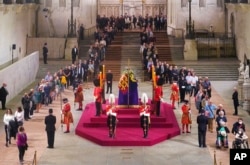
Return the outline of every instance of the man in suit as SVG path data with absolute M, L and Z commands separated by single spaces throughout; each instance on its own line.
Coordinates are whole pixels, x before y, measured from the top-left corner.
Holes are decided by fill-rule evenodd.
M 2 106 L 2 110 L 5 110 L 7 108 L 5 106 L 6 102 L 6 98 L 8 94 L 9 94 L 7 88 L 6 90 L 7 84 L 5 83 L 3 83 L 2 87 L 0 89 L 0 99 Z
M 107 72 L 106 76 L 107 88 L 106 93 L 110 92 L 111 94 L 112 92 L 112 88 L 113 74 L 112 75 L 111 70 L 108 70 L 108 74 Z
M 56 130 L 55 126 L 56 122 L 56 118 L 53 114 L 53 109 L 49 109 L 49 115 L 45 117 L 45 121 L 47 136 L 48 145 L 47 148 L 54 148 L 54 142 L 55 130 Z
M 239 101 L 238 96 L 238 92 L 236 87 L 234 87 L 234 91 L 232 95 L 233 102 L 234 108 L 234 114 L 232 115 L 238 115 L 238 111 Z
M 47 60 L 48 52 L 47 43 L 44 43 L 43 50 L 43 56 L 44 64 L 47 64 Z
M 76 57 L 78 54 L 78 50 L 76 46 L 75 45 L 73 49 L 72 47 L 72 54 L 71 52 L 72 56 L 72 64 L 75 64 L 76 58 Z
M 203 110 L 201 110 L 201 112 L 199 116 L 197 116 L 198 132 L 198 137 L 199 147 L 204 147 L 205 149 L 206 145 L 206 134 L 208 122 L 208 118 L 205 115 L 205 111 Z

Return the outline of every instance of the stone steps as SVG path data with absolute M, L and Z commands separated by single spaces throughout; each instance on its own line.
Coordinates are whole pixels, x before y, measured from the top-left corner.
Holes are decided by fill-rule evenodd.
M 180 67 L 185 66 L 188 68 L 193 68 L 198 76 L 207 77 L 212 81 L 234 81 L 238 79 L 238 71 L 239 63 L 236 58 L 201 58 L 197 61 L 184 61 L 183 58 L 184 40 L 165 35 L 165 32 L 154 32 L 154 34 L 157 38 L 156 46 L 158 50 L 159 61 L 165 61 L 170 64 L 176 65 Z M 139 53 L 140 42 L 139 39 L 139 32 L 125 32 L 121 33 L 116 33 L 115 39 L 112 43 L 108 48 L 106 54 L 106 58 L 104 63 L 108 69 L 112 70 L 114 76 L 114 80 L 119 80 L 121 74 L 125 67 L 129 65 L 130 68 L 134 70 L 138 79 L 142 81 L 147 80 L 147 73 L 142 70 L 141 56 Z M 80 47 L 84 52 L 87 52 L 90 44 L 81 44 Z M 94 42 L 90 38 L 89 43 Z M 86 53 L 85 53 L 85 58 L 87 58 Z

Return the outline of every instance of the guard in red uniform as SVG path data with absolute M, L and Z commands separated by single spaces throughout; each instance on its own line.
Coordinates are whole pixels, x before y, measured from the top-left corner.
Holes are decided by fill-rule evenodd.
M 147 106 L 148 98 L 146 94 L 147 93 L 143 93 L 141 99 L 141 105 L 139 109 L 140 117 L 140 121 L 141 127 L 143 130 L 143 138 L 147 138 L 148 134 L 149 127 L 150 123 L 150 107 L 148 104 Z
M 73 123 L 73 116 L 72 116 L 70 103 L 69 103 L 67 98 L 64 98 L 63 100 L 64 106 L 63 104 L 62 115 L 63 113 L 62 122 L 64 124 L 66 124 L 66 131 L 63 133 L 69 133 L 70 131 L 70 123 Z
M 79 84 L 75 92 L 75 103 L 78 103 L 79 108 L 76 110 L 82 110 L 83 103 L 84 99 L 83 92 L 82 84 Z
M 177 109 L 175 107 L 175 102 L 178 101 L 179 101 L 179 88 L 177 84 L 177 83 L 174 82 L 171 86 L 171 90 L 172 90 L 170 98 L 171 101 L 172 99 L 172 105 L 173 109 Z
M 156 108 L 156 116 L 158 116 L 159 118 L 160 114 L 160 108 L 161 102 L 163 98 L 163 91 L 162 89 L 163 81 L 160 77 L 157 81 L 157 86 L 154 87 L 154 101 Z
M 102 94 L 103 90 L 100 86 L 100 81 L 99 79 L 95 79 L 94 82 L 95 87 L 94 90 L 94 95 L 93 93 L 96 107 L 96 115 L 94 116 L 100 116 L 101 114 L 101 110 Z
M 109 99 L 109 105 L 107 105 L 106 109 L 107 121 L 107 125 L 109 129 L 109 137 L 111 138 L 115 138 L 116 132 L 116 126 L 118 121 L 117 118 L 117 110 L 115 106 L 115 98 L 114 94 L 110 94 Z
M 181 106 L 182 112 L 182 121 L 181 119 L 182 127 L 182 133 L 191 133 L 191 130 L 189 130 L 189 125 L 192 124 L 191 116 L 191 112 L 190 107 L 188 103 L 189 102 L 188 100 L 184 100 L 184 103 L 182 107 Z M 186 132 L 185 130 L 186 127 Z

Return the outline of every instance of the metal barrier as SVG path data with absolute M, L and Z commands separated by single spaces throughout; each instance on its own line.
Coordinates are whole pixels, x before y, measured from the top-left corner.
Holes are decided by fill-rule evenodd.
M 37 165 L 37 151 L 35 151 L 32 163 L 32 165 Z
M 212 35 L 213 36 L 209 35 L 200 37 L 201 36 L 196 36 L 197 44 L 198 56 L 201 57 L 236 57 L 235 38 L 230 34 L 216 33 Z

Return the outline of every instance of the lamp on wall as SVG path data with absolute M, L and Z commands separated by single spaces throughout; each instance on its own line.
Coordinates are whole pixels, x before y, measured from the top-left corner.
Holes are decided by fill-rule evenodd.
M 193 37 L 194 39 L 194 21 L 193 24 L 192 24 L 191 18 L 192 20 L 191 15 L 191 4 L 192 0 L 188 0 L 189 4 L 189 19 L 186 25 L 186 38 L 192 39 Z

